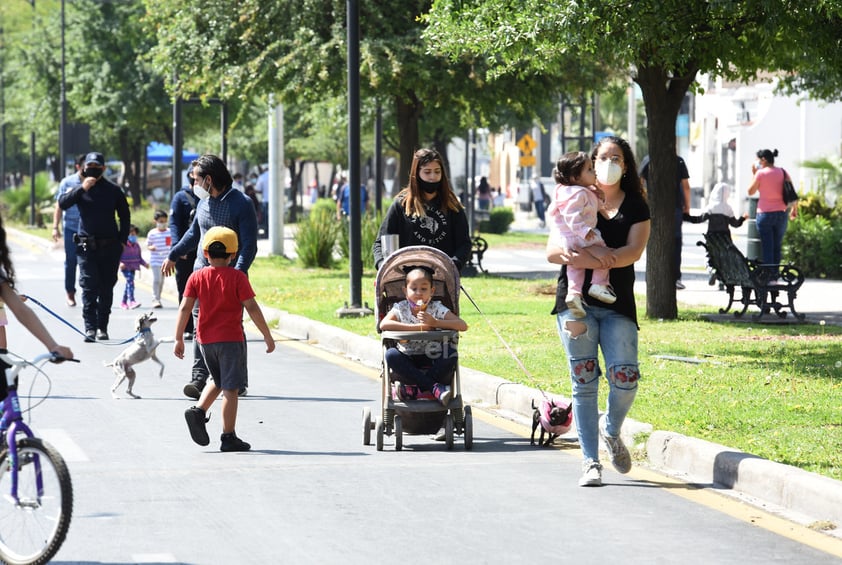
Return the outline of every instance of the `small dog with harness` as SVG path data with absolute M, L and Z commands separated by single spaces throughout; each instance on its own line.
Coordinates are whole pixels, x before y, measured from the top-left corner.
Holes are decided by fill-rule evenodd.
M 551 445 L 554 440 L 560 435 L 569 431 L 572 424 L 572 402 L 565 400 L 552 400 L 544 398 L 537 407 L 533 398 L 532 402 L 533 416 L 532 431 L 530 445 L 535 445 L 535 435 L 536 431 L 540 425 L 539 445 L 545 447 Z M 548 440 L 544 441 L 545 432 Z
M 113 398 L 117 398 L 116 389 L 124 380 L 128 380 L 127 394 L 131 397 L 137 399 L 142 398 L 132 392 L 136 374 L 134 365 L 138 364 L 150 359 L 160 366 L 159 378 L 163 377 L 164 365 L 156 356 L 156 349 L 163 341 L 156 340 L 150 327 L 158 320 L 152 312 L 138 316 L 136 323 L 137 334 L 132 344 L 125 349 L 111 362 L 105 365 L 113 367 L 116 378 L 111 390 Z

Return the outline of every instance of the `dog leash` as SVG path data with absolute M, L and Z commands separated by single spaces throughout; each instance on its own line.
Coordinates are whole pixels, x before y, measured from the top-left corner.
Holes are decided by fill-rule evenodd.
M 87 335 L 63 317 L 52 310 L 36 299 L 26 294 L 20 294 L 21 298 L 25 301 L 31 301 L 51 315 L 59 320 L 79 334 L 87 339 Z M 117 343 L 108 343 L 96 342 L 104 345 L 112 345 L 119 346 L 133 341 L 141 333 L 138 333 L 133 336 Z
M 490 321 L 488 317 L 479 307 L 472 297 L 467 291 L 464 286 L 460 285 L 461 290 L 469 300 L 477 311 L 483 318 L 516 362 L 519 367 L 531 382 L 534 387 L 541 393 L 545 400 L 550 401 L 549 397 L 543 389 L 538 385 L 536 380 L 509 345 Z

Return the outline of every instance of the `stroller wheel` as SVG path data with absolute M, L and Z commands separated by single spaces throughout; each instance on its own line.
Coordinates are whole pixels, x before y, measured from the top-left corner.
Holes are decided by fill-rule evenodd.
M 471 450 L 473 445 L 473 435 L 472 414 L 470 406 L 464 406 L 464 447 L 466 451 Z
M 445 443 L 448 450 L 452 449 L 454 444 L 454 422 L 453 415 L 449 412 L 448 412 L 445 419 Z
M 402 426 L 402 418 L 397 414 L 394 418 L 395 447 L 395 451 L 402 451 L 402 433 L 403 435 Z
M 363 445 L 370 445 L 371 441 L 371 431 L 372 427 L 371 415 L 371 411 L 369 407 L 363 407 L 363 416 L 362 420 L 363 430 Z
M 376 435 L 376 451 L 383 451 L 384 433 L 384 423 L 382 419 L 378 417 L 376 421 L 375 429 Z

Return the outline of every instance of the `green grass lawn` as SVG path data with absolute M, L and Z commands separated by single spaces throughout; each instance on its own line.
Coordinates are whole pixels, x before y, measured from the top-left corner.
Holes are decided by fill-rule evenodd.
M 671 322 L 645 319 L 645 297 L 639 296 L 638 310 L 641 315 L 640 347 L 641 385 L 630 416 L 653 426 L 718 443 L 842 480 L 842 406 L 839 401 L 842 380 L 842 328 L 834 326 L 803 325 L 764 325 L 742 322 L 714 323 L 704 317 L 717 309 L 679 304 L 680 319 Z M 568 370 L 551 311 L 554 297 L 554 281 L 531 281 L 482 276 L 462 279 L 463 286 L 484 312 L 482 316 L 463 295 L 460 301 L 461 315 L 470 326 L 460 341 L 460 364 L 519 383 L 570 396 Z M 257 259 L 249 274 L 261 303 L 377 339 L 373 318 L 337 318 L 336 313 L 350 298 L 348 270 L 306 270 L 283 258 Z M 374 306 L 374 273 L 368 272 L 362 278 L 363 300 Z M 497 337 L 495 328 L 532 375 L 525 374 Z M 508 244 L 536 245 L 528 236 Z M 693 358 L 702 362 L 675 361 L 663 357 Z

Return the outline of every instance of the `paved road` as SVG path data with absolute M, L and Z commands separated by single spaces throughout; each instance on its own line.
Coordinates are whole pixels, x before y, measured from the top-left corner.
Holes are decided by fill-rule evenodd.
M 805 564 L 842 562 L 842 549 L 837 541 L 730 500 L 639 468 L 624 476 L 605 470 L 605 489 L 577 488 L 581 455 L 573 448 L 550 450 L 530 447 L 525 430 L 505 421 L 477 413 L 474 451 L 447 451 L 424 436 L 406 439 L 403 453 L 362 445 L 361 408 L 376 407 L 380 392 L 374 371 L 297 342 L 282 342 L 275 353 L 266 356 L 257 337 L 249 344 L 251 393 L 241 404 L 238 433 L 255 446 L 251 453 L 221 454 L 215 442 L 205 449 L 191 443 L 181 413 L 191 403 L 179 393 L 189 371 L 189 362 L 175 360 L 166 344 L 161 352 L 168 368 L 160 381 L 152 364 L 140 365 L 136 389 L 142 400 L 112 399 L 109 390 L 114 377 L 103 363 L 117 354 L 123 346 L 82 343 L 81 336 L 56 320 L 45 318 L 51 330 L 77 353 L 84 363 L 49 368 L 52 387 L 48 400 L 32 412 L 32 425 L 65 454 L 73 477 L 76 502 L 69 537 L 56 559 L 56 563 L 198 563 L 499 563 L 572 562 L 725 564 L 772 563 Z M 63 305 L 60 252 L 13 246 L 21 289 L 78 326 L 80 313 Z M 115 309 L 110 332 L 115 341 L 132 336 L 135 313 Z M 159 337 L 172 333 L 176 304 L 168 299 L 155 329 Z M 28 355 L 38 351 L 35 342 L 12 328 L 13 349 Z M 219 429 L 218 408 L 209 423 L 214 438 Z M 42 396 L 46 388 L 43 380 L 36 381 L 32 396 Z

